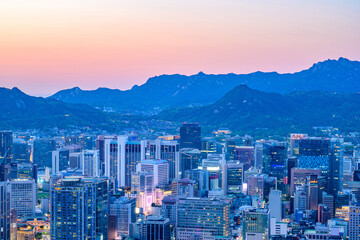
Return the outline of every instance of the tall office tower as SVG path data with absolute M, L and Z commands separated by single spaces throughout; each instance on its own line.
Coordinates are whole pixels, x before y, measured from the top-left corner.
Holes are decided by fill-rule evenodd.
M 307 184 L 307 180 L 310 175 L 318 175 L 318 177 L 321 173 L 320 169 L 299 168 L 298 168 L 293 168 L 292 170 L 291 168 L 291 173 L 290 190 L 290 194 L 292 195 L 297 187 L 300 186 Z
M 138 172 L 143 171 L 152 172 L 154 177 L 153 180 L 153 189 L 157 186 L 165 184 L 169 184 L 169 165 L 167 161 L 163 160 L 142 160 L 140 164 L 138 164 L 137 169 Z
M 290 134 L 290 155 L 293 156 L 299 156 L 299 145 L 300 139 L 304 139 L 308 138 L 308 135 L 306 134 L 296 134 L 292 133 L 294 134 Z
M 296 157 L 288 157 L 287 170 L 287 175 L 288 181 L 287 179 L 288 184 L 291 184 L 292 180 L 291 175 L 291 169 L 298 167 L 298 158 Z
M 10 164 L 12 163 L 13 159 L 13 143 L 12 132 L 6 131 L 0 131 L 0 181 L 6 181 L 9 176 Z
M 308 205 L 308 209 L 313 210 L 317 210 L 318 208 L 319 200 L 318 195 L 319 197 L 319 190 L 318 179 L 318 175 L 310 175 L 308 178 L 308 182 L 307 186 L 308 192 L 307 197 L 308 197 L 307 201 Z
M 253 240 L 258 239 L 260 240 L 269 238 L 270 224 L 270 218 L 269 209 L 264 209 L 258 208 L 256 209 L 248 208 L 244 210 L 244 212 L 243 231 L 243 239 L 255 239 Z
M 56 150 L 56 143 L 54 140 L 48 139 L 36 139 L 35 141 L 34 139 L 33 152 L 33 163 L 38 165 L 40 167 L 47 167 L 51 168 L 52 166 L 52 151 Z
M 323 176 L 327 176 L 329 165 L 329 159 L 330 141 L 329 139 L 317 138 L 311 137 L 313 138 L 308 138 L 300 139 L 299 144 L 299 168 L 313 168 L 320 169 Z
M 8 131 L 0 131 L 0 157 L 3 158 L 4 158 L 4 162 L 7 164 L 12 162 L 13 158 L 13 136 L 12 132 Z
M 243 146 L 239 147 L 236 147 L 235 152 L 235 161 L 237 161 L 243 164 L 244 166 L 244 171 L 248 170 L 251 167 L 255 165 L 254 160 L 254 147 L 248 146 Z
M 37 181 L 37 170 L 36 165 L 33 165 L 28 163 L 25 163 L 21 164 L 17 164 L 16 167 L 16 174 L 13 179 L 26 179 L 30 180 L 34 179 L 36 183 Z
M 180 128 L 180 148 L 194 148 L 200 150 L 201 148 L 201 128 L 198 123 L 197 125 L 195 122 L 195 124 L 183 123 L 181 127 Z
M 136 205 L 136 199 L 134 198 L 120 197 L 118 198 L 114 198 L 110 200 L 110 208 L 109 217 L 113 216 L 115 221 L 114 222 L 115 225 L 113 229 L 114 229 L 114 233 L 112 233 L 112 236 L 114 236 L 118 238 L 123 236 L 124 235 L 129 235 L 129 224 L 135 222 L 136 220 L 136 215 L 135 211 Z M 110 225 L 109 228 L 110 230 Z
M 340 191 L 337 195 L 335 203 L 335 209 L 345 206 L 350 206 L 348 205 L 352 204 L 350 203 L 355 201 L 355 197 L 351 190 L 342 190 L 344 191 Z
M 199 169 L 198 168 L 201 164 L 202 159 L 201 158 L 201 153 L 198 149 L 186 148 L 180 150 L 180 158 L 178 178 L 184 178 L 185 176 L 186 171 L 195 169 Z
M 10 206 L 10 194 L 9 183 L 7 182 L 0 182 L 0 239 L 6 240 L 10 240 L 11 234 L 11 225 Z
M 177 223 L 176 240 L 188 240 L 191 236 L 195 236 L 199 235 L 203 238 L 213 236 L 229 236 L 229 202 L 225 200 L 214 199 L 206 198 L 179 198 L 177 205 Z
M 269 200 L 270 218 L 276 218 L 277 223 L 278 222 L 281 221 L 282 217 L 282 204 L 281 191 L 277 190 L 272 190 L 270 191 Z
M 263 143 L 259 142 L 256 142 L 255 145 L 254 154 L 255 168 L 260 169 L 263 167 Z
M 173 196 L 165 196 L 162 200 L 161 209 L 162 207 L 162 216 L 163 216 L 170 219 L 170 224 L 175 227 L 176 221 L 177 198 Z
M 254 175 L 250 175 L 248 181 L 248 195 L 251 196 L 260 196 L 263 200 L 264 194 L 264 189 L 265 175 L 261 174 L 256 174 Z
M 221 146 L 221 145 L 217 143 L 215 139 L 209 137 L 207 138 L 203 138 L 201 142 L 201 156 L 203 159 L 207 158 L 207 154 L 212 154 L 221 153 L 219 145 Z
M 106 157 L 105 150 L 105 139 L 109 139 L 110 141 L 112 140 L 116 140 L 116 137 L 114 136 L 104 136 L 100 135 L 96 140 L 96 150 L 100 151 L 99 152 L 100 171 L 100 175 L 103 176 L 105 176 L 105 155 Z
M 66 170 L 69 166 L 69 150 L 61 149 L 53 151 L 52 152 L 52 174 L 55 174 L 61 171 Z
M 360 204 L 356 203 L 355 203 L 349 206 L 349 240 L 358 240 L 360 236 Z
M 226 156 L 226 160 L 230 161 L 234 161 L 235 160 L 236 148 L 236 139 L 234 138 L 227 138 L 225 144 L 225 150 Z
M 284 178 L 288 175 L 286 174 L 287 166 L 287 150 L 286 143 L 284 142 L 277 142 L 273 141 L 269 143 L 264 143 L 264 148 L 263 152 L 264 160 L 264 173 L 265 173 L 272 177 L 276 177 L 277 178 L 278 188 L 283 191 L 284 185 Z
M 335 196 L 341 188 L 341 182 L 343 175 L 343 149 L 342 145 L 343 143 L 343 139 L 336 138 L 332 138 L 330 141 L 329 167 L 329 170 L 327 176 L 327 192 L 332 195 Z
M 80 169 L 82 168 L 81 157 L 82 153 L 75 152 L 77 153 L 70 153 L 69 156 L 69 167 L 72 168 L 80 168 Z
M 13 162 L 18 163 L 29 163 L 30 159 L 30 151 L 28 143 L 22 139 L 17 139 L 17 140 L 13 142 Z
M 297 186 L 299 187 L 296 187 L 294 195 L 294 209 L 296 209 L 300 211 L 303 211 L 307 209 L 307 197 L 306 193 L 304 189 L 305 188 L 301 186 Z
M 243 164 L 239 164 L 229 162 L 223 165 L 223 185 L 224 193 L 227 194 L 238 194 L 242 192 L 243 174 L 244 169 L 243 168 Z
M 17 213 L 18 216 L 21 217 L 25 215 L 33 215 L 35 212 L 35 210 L 37 199 L 36 184 L 34 180 L 14 180 L 10 181 L 10 187 L 11 207 L 12 209 L 16 209 Z
M 100 176 L 99 173 L 100 164 L 99 159 L 99 151 L 97 150 L 83 150 L 81 153 L 81 163 L 83 175 L 89 177 L 98 177 Z
M 333 196 L 328 194 L 325 192 L 323 192 L 322 195 L 322 203 L 323 205 L 328 207 L 330 212 L 330 217 L 331 219 L 334 215 L 334 209 L 335 211 L 334 204 L 334 198 Z
M 186 172 L 186 178 L 188 178 L 192 180 L 195 180 L 198 184 L 199 190 L 203 190 L 206 189 L 206 184 L 207 186 L 206 180 L 207 182 L 207 177 L 205 171 L 200 169 L 196 169 L 194 170 L 190 170 Z
M 51 239 L 76 239 L 80 240 L 85 239 L 94 240 L 98 238 L 101 239 L 108 239 L 108 180 L 104 178 L 67 177 L 57 181 L 52 187 L 50 199 L 51 203 Z
M 165 218 L 157 216 L 147 216 L 145 223 L 145 235 L 147 240 L 170 240 L 170 220 L 167 218 Z

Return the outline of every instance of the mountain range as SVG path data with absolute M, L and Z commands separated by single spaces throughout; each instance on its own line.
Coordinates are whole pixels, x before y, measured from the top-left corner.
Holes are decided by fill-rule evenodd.
M 68 128 L 72 126 L 75 127 L 89 127 L 107 129 L 111 129 L 112 122 L 108 115 L 86 104 L 74 104 L 66 103 L 53 99 L 48 99 L 40 97 L 35 97 L 27 95 L 17 88 L 10 89 L 6 88 L 0 88 L 0 127 L 4 129 L 41 129 L 49 127 Z
M 150 78 L 147 82 L 140 86 L 135 85 L 132 89 L 123 91 L 115 89 L 101 88 L 94 90 L 85 91 L 77 87 L 70 89 L 60 91 L 49 97 L 58 100 L 69 103 L 82 103 L 102 108 L 105 107 L 111 107 L 118 111 L 151 111 L 158 109 L 162 110 L 176 107 L 193 106 L 202 106 L 214 103 L 222 97 L 229 91 L 240 84 L 245 84 L 251 88 L 266 92 L 273 92 L 285 94 L 297 91 L 311 91 L 316 90 L 334 92 L 355 92 L 360 91 L 360 62 L 356 61 L 351 61 L 345 58 L 340 58 L 337 60 L 328 60 L 314 64 L 309 69 L 294 73 L 280 74 L 276 72 L 258 72 L 247 74 L 221 74 L 217 75 L 201 73 L 190 76 L 181 75 L 177 74 L 173 75 L 163 75 Z
M 219 100 L 213 104 L 207 106 L 194 108 L 180 108 L 165 111 L 159 114 L 159 118 L 172 121 L 178 121 L 199 122 L 202 126 L 207 126 L 211 129 L 222 127 L 227 127 L 236 132 L 243 132 L 252 133 L 258 129 L 264 129 L 272 131 L 275 133 L 285 133 L 300 131 L 310 131 L 315 126 L 330 126 L 337 127 L 344 131 L 357 131 L 360 127 L 360 93 L 348 93 L 317 91 L 311 91 L 295 92 L 288 94 L 270 93 L 252 89 L 245 85 L 239 85 L 229 92 Z
M 266 73 L 211 75 L 201 73 L 192 76 L 176 75 L 164 75 L 151 78 L 144 84 L 140 86 L 135 86 L 130 90 L 124 91 L 102 88 L 91 91 L 84 91 L 78 88 L 61 91 L 48 98 L 34 97 L 25 94 L 17 88 L 9 89 L 0 87 L 0 129 L 22 129 L 56 127 L 62 128 L 77 127 L 87 127 L 111 130 L 132 126 L 152 119 L 176 122 L 198 122 L 209 129 L 220 127 L 227 127 L 236 132 L 245 132 L 253 135 L 259 129 L 267 129 L 277 133 L 286 133 L 300 131 L 308 131 L 314 126 L 333 126 L 345 131 L 357 131 L 360 127 L 360 96 L 358 92 L 360 88 L 360 62 L 341 58 L 337 60 L 329 60 L 315 64 L 309 69 L 293 74 Z M 117 111 L 109 114 L 97 108 L 112 107 Z M 128 113 L 121 115 L 121 110 Z M 139 114 L 144 112 L 148 115 Z M 146 126 L 151 128 L 155 126 Z

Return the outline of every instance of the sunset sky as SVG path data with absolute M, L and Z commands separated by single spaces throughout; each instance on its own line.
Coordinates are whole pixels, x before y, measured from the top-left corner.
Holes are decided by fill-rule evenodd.
M 136 84 L 142 84 L 151 76 L 177 73 L 191 75 L 201 71 L 208 73 L 247 73 L 260 70 L 265 71 L 292 72 L 310 67 L 314 62 L 343 57 L 360 61 L 360 0 L 261 0 L 126 0 L 2 0 L 0 4 L 0 86 L 9 87 L 17 87 L 31 95 L 48 95 L 62 89 L 78 86 L 84 89 L 94 89 L 101 87 L 127 89 Z

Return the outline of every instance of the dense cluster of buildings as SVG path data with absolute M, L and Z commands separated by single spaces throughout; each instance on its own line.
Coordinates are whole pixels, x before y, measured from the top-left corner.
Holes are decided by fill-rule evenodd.
M 0 132 L 0 239 L 79 239 L 94 240 L 109 239 L 168 240 L 172 239 L 187 240 L 195 239 L 214 240 L 239 239 L 243 240 L 332 239 L 360 240 L 360 168 L 360 144 L 358 132 L 344 136 L 330 132 L 324 137 L 312 137 L 305 134 L 292 134 L 279 140 L 269 139 L 255 139 L 250 136 L 234 136 L 229 129 L 218 129 L 208 136 L 202 136 L 200 125 L 184 123 L 179 130 L 179 136 L 141 137 L 135 134 L 115 135 L 94 135 L 52 136 L 40 137 L 25 133 L 5 131 Z

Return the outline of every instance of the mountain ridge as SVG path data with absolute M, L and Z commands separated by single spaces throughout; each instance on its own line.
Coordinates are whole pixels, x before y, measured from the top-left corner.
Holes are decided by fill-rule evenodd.
M 290 93 L 296 91 L 308 91 L 315 90 L 345 92 L 352 92 L 360 90 L 360 62 L 342 58 L 337 60 L 327 60 L 313 64 L 310 68 L 293 73 L 263 72 L 259 71 L 247 74 L 237 74 L 233 73 L 223 74 L 207 74 L 200 72 L 197 74 L 188 76 L 179 74 L 154 76 L 150 78 L 143 84 L 139 86 L 135 85 L 129 90 L 110 89 L 102 87 L 95 90 L 82 90 L 78 87 L 62 90 L 49 97 L 71 103 L 85 103 L 97 107 L 111 107 L 119 111 L 150 111 L 156 109 L 167 109 L 182 106 L 203 106 L 216 102 L 229 91 L 240 84 L 245 84 L 254 89 L 269 92 L 277 92 L 283 94 Z

